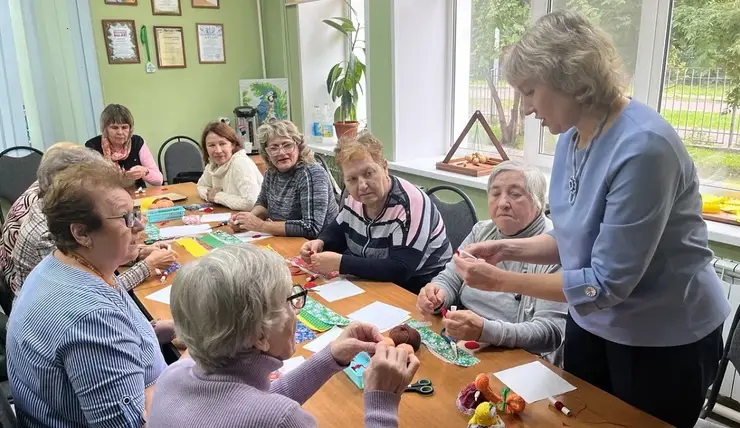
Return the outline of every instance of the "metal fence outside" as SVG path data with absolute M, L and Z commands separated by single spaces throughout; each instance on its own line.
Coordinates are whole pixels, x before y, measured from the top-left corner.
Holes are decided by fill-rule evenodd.
M 737 108 L 730 108 L 724 99 L 732 84 L 732 80 L 724 76 L 721 70 L 711 69 L 687 68 L 682 70 L 667 69 L 664 81 L 660 112 L 675 128 L 686 144 L 736 150 L 740 150 L 740 115 Z M 498 126 L 498 111 L 485 76 L 471 77 L 469 88 L 469 115 L 479 109 L 493 127 Z M 504 112 L 504 116 L 507 124 L 510 118 L 515 91 L 505 80 L 496 79 L 496 87 Z

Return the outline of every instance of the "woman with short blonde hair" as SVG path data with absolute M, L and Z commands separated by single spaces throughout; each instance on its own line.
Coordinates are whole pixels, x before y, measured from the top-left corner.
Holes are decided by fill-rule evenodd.
M 521 294 L 569 303 L 565 338 L 564 369 L 676 427 L 693 427 L 699 415 L 707 388 L 714 381 L 722 351 L 722 325 L 731 310 L 712 264 L 695 165 L 675 130 L 653 108 L 624 96 L 618 56 L 609 35 L 576 13 L 560 10 L 541 17 L 508 52 L 502 67 L 507 80 L 522 93 L 525 114 L 533 114 L 554 134 L 561 134 L 555 151 L 549 193 L 553 232 L 528 238 L 496 240 L 472 244 L 466 251 L 489 262 L 455 256 L 456 271 L 471 287 Z M 503 261 L 562 265 L 562 272 L 547 274 L 521 274 L 502 270 L 495 265 Z M 678 407 L 675 397 L 683 397 Z
M 146 142 L 141 136 L 134 134 L 134 119 L 130 110 L 121 104 L 108 104 L 100 115 L 100 130 L 101 134 L 87 141 L 85 146 L 101 153 L 105 158 L 118 164 L 125 172 L 128 177 L 136 180 L 136 187 L 144 187 L 148 184 L 154 186 L 162 185 L 163 177 Z
M 272 234 L 278 236 L 297 236 L 307 238 L 314 238 L 336 217 L 338 210 L 336 198 L 327 171 L 314 161 L 313 153 L 307 145 L 305 138 L 291 121 L 282 120 L 268 122 L 262 125 L 257 131 L 256 141 L 267 168 L 264 181 L 257 201 L 251 212 L 241 212 L 231 219 L 231 226 L 237 231 L 249 231 Z
M 426 194 L 413 184 L 401 178 L 390 175 L 387 162 L 383 156 L 383 144 L 369 132 L 365 131 L 354 137 L 342 137 L 335 150 L 335 158 L 342 171 L 348 195 L 335 221 L 322 232 L 317 239 L 305 243 L 301 249 L 301 257 L 318 272 L 327 273 L 334 271 L 372 280 L 394 282 L 415 294 L 442 270 L 453 254 L 440 213 Z

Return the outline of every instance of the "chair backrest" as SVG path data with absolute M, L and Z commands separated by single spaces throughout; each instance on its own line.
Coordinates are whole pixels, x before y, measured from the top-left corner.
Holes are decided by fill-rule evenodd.
M 4 199 L 8 204 L 12 204 L 36 179 L 36 174 L 44 152 L 29 146 L 17 146 L 6 149 L 0 152 L 0 199 Z
M 158 164 L 165 177 L 166 183 L 173 183 L 174 178 L 180 173 L 193 172 L 202 172 L 204 168 L 200 147 L 196 141 L 189 137 L 185 136 L 176 136 L 170 138 L 163 143 L 158 152 Z
M 340 187 L 332 173 L 332 172 L 327 163 L 323 155 L 315 154 L 315 158 L 318 162 L 324 169 L 327 173 L 334 192 L 335 198 L 337 199 L 337 203 L 341 205 L 341 196 L 343 191 L 343 187 Z
M 10 287 L 7 283 L 3 274 L 0 274 L 0 306 L 6 315 L 10 315 L 14 295 Z
M 446 227 L 446 234 L 454 250 L 457 249 L 478 221 L 474 205 L 468 196 L 461 190 L 456 187 L 447 185 L 441 185 L 430 188 L 427 192 L 430 198 L 440 212 Z M 457 194 L 461 199 L 456 202 L 450 202 L 442 201 L 435 193 L 441 191 L 449 191 Z
M 9 402 L 8 398 L 0 396 L 0 427 L 7 428 L 14 428 L 18 427 L 17 420 L 14 411 Z

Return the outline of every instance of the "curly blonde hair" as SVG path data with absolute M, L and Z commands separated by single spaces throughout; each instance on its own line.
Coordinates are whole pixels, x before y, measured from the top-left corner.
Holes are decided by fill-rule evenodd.
M 574 96 L 579 103 L 588 109 L 601 109 L 610 107 L 623 93 L 625 78 L 621 65 L 621 61 L 611 38 L 606 32 L 575 12 L 560 10 L 543 16 L 525 32 L 519 41 L 510 47 L 503 62 L 503 74 L 508 82 L 514 87 L 529 82 L 540 82 L 548 84 L 558 90 Z
M 266 151 L 267 144 L 276 137 L 289 138 L 296 144 L 299 152 L 299 156 L 295 166 L 311 163 L 315 162 L 313 151 L 308 146 L 304 136 L 292 122 L 287 120 L 278 120 L 265 123 L 258 128 L 255 139 L 267 169 L 277 171 Z
M 341 170 L 343 164 L 348 161 L 359 159 L 369 156 L 375 162 L 383 168 L 387 163 L 383 153 L 383 143 L 378 139 L 369 131 L 365 130 L 360 133 L 356 136 L 345 136 L 341 137 L 334 151 L 335 155 L 335 161 Z

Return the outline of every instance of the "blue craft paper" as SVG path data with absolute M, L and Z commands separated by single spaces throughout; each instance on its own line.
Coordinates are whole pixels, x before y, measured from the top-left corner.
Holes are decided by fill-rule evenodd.
M 303 342 L 315 339 L 317 336 L 313 331 L 300 321 L 297 320 L 296 330 L 295 335 L 295 343 L 303 343 Z

